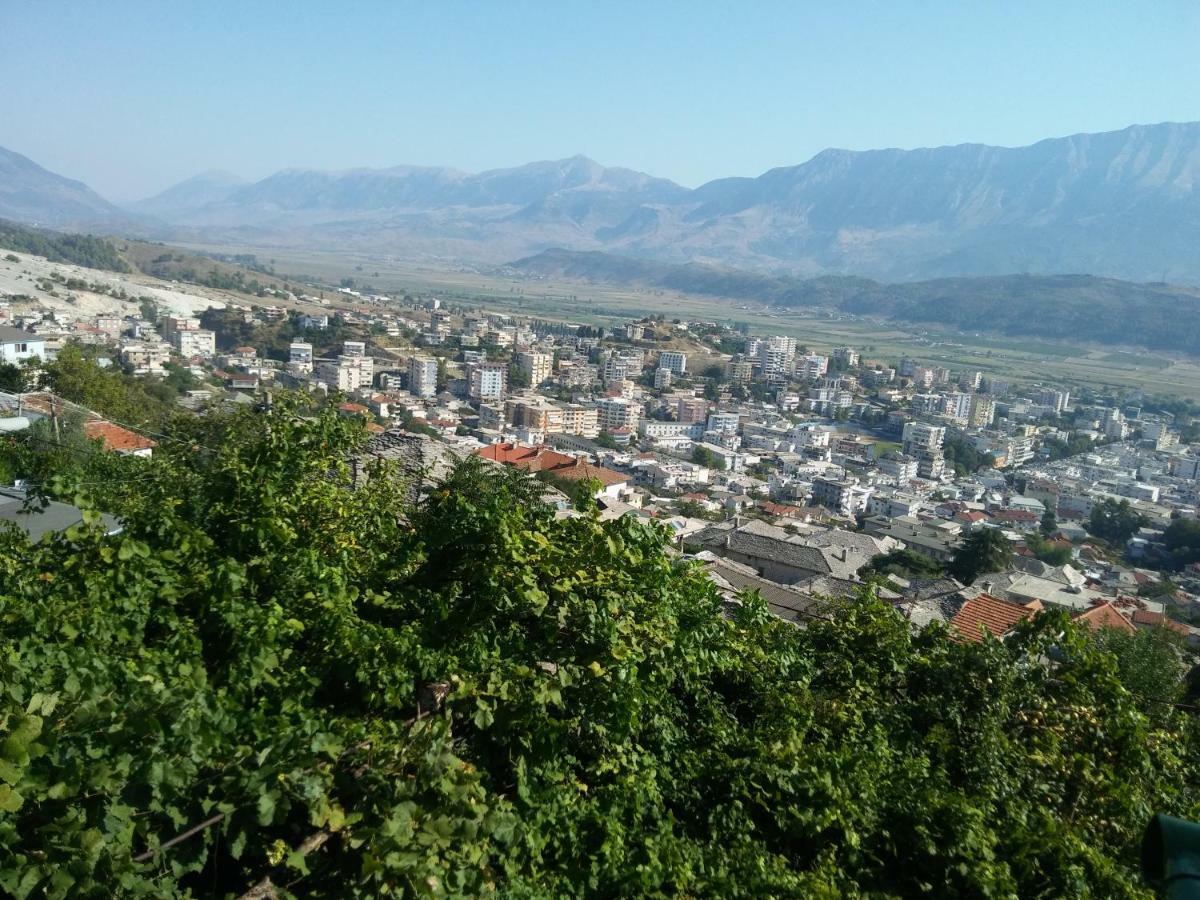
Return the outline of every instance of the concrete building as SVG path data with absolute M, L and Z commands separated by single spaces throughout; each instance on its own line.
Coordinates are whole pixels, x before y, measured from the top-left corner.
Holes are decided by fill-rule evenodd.
M 602 430 L 609 431 L 619 428 L 636 430 L 641 416 L 641 405 L 626 398 L 604 398 L 597 402 L 599 425 Z
M 470 365 L 468 375 L 468 393 L 471 399 L 480 402 L 500 400 L 504 398 L 507 390 L 507 368 L 503 363 L 493 362 L 486 362 Z
M 289 366 L 301 373 L 312 371 L 313 363 L 313 345 L 307 342 L 293 341 L 289 346 Z
M 436 396 L 438 363 L 436 358 L 426 356 L 414 356 L 409 358 L 408 369 L 408 384 L 410 393 L 422 398 L 430 398 Z
M 692 397 L 683 397 L 677 403 L 676 415 L 679 422 L 702 422 L 706 420 L 708 413 L 708 402 L 702 398 Z
M 664 351 L 660 354 L 658 364 L 659 368 L 664 368 L 669 370 L 674 376 L 683 376 L 686 372 L 687 358 L 685 353 L 677 351 Z
M 537 387 L 551 379 L 553 368 L 553 354 L 535 351 L 520 351 L 515 356 L 515 361 L 518 368 L 526 378 L 530 386 Z
M 11 364 L 17 364 L 25 360 L 33 358 L 46 358 L 46 343 L 44 338 L 22 330 L 5 326 L 0 326 L 0 362 Z

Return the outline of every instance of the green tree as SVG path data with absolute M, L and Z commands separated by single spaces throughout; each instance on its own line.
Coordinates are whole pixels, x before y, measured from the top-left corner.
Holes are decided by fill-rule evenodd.
M 1055 510 L 1052 506 L 1046 506 L 1041 518 L 1039 528 L 1040 533 L 1045 537 L 1049 537 L 1057 532 L 1058 526 Z
M 1010 542 L 1001 530 L 992 528 L 981 528 L 971 533 L 961 545 L 948 567 L 949 573 L 955 578 L 965 584 L 971 584 L 980 574 L 1003 571 L 1011 564 L 1013 553 Z
M 1043 613 L 1004 641 L 956 642 L 937 626 L 918 632 L 868 591 L 799 628 L 777 619 L 754 593 L 731 609 L 699 568 L 668 553 L 670 533 L 638 518 L 560 517 L 537 501 L 542 484 L 473 459 L 422 492 L 382 464 L 352 490 L 348 457 L 363 431 L 302 398 L 281 397 L 268 412 L 245 409 L 174 421 L 158 452 L 99 484 L 77 483 L 90 523 L 95 501 L 122 517 L 123 533 L 108 537 L 86 523 L 34 546 L 13 530 L 0 535 L 0 890 L 16 896 L 143 897 L 307 896 L 975 896 L 1138 897 L 1138 839 L 1151 809 L 1186 815 L 1196 808 L 1197 729 L 1191 713 L 1124 686 L 1119 658 L 1060 613 Z
M 1200 520 L 1180 517 L 1173 520 L 1164 532 L 1163 542 L 1169 554 L 1167 568 L 1179 569 L 1189 564 L 1200 560 Z
M 1123 499 L 1118 501 L 1111 498 L 1105 498 L 1094 505 L 1090 514 L 1087 527 L 1090 533 L 1112 544 L 1124 544 L 1142 527 L 1148 523 L 1147 519 L 1132 508 L 1128 500 Z
M 0 390 L 12 393 L 20 393 L 24 391 L 26 382 L 25 372 L 20 366 L 9 363 L 0 363 Z
M 875 556 L 859 574 L 865 579 L 871 575 L 896 575 L 906 579 L 932 579 L 946 575 L 946 568 L 940 563 L 924 555 L 905 548 L 901 548 L 882 555 Z
M 711 450 L 707 447 L 701 444 L 696 444 L 693 449 L 691 457 L 691 461 L 698 465 L 718 471 L 724 471 L 726 467 L 724 458 Z

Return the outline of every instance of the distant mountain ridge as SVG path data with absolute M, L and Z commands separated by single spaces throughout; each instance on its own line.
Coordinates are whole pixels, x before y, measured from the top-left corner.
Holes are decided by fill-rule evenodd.
M 50 172 L 23 155 L 0 147 L 0 218 L 50 227 L 59 227 L 82 222 L 117 221 L 129 218 L 125 212 L 102 198 L 83 183 Z
M 514 270 L 524 275 L 643 287 L 793 308 L 822 308 L 909 323 L 928 323 L 969 332 L 1029 336 L 1195 353 L 1200 344 L 1200 288 L 1156 283 L 1135 283 L 1087 275 L 1018 275 L 959 277 L 890 284 L 860 277 L 828 275 L 811 278 L 770 275 L 695 263 L 673 264 L 602 253 L 552 250 L 507 264 L 501 272 Z
M 825 150 L 803 164 L 773 169 L 755 178 L 723 178 L 692 189 L 630 169 L 608 168 L 582 156 L 472 174 L 446 168 L 405 166 L 341 171 L 285 170 L 248 185 L 193 179 L 131 208 L 170 223 L 160 236 L 254 244 L 332 247 L 404 257 L 499 263 L 555 247 L 612 252 L 663 261 L 714 263 L 761 271 L 813 275 L 837 273 L 901 280 L 993 274 L 1086 272 L 1128 279 L 1200 282 L 1200 123 L 1164 123 L 1041 141 L 1028 147 L 1004 148 L 974 144 L 910 150 Z M 31 204 L 24 214 L 7 212 L 14 219 L 30 221 Z

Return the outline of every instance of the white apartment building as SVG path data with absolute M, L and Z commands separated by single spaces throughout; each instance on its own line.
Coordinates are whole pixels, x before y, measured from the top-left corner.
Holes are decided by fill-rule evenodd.
M 207 358 L 215 355 L 215 333 L 209 330 L 201 329 L 193 330 L 177 330 L 172 333 L 172 344 L 181 356 L 188 358 L 199 356 Z
M 507 367 L 502 363 L 480 363 L 469 366 L 468 376 L 468 391 L 470 398 L 478 402 L 494 401 L 503 399 L 507 389 Z
M 293 341 L 289 346 L 289 366 L 298 372 L 311 372 L 313 364 L 313 345 L 307 342 Z
M 660 369 L 668 369 L 672 375 L 679 376 L 683 376 L 686 372 L 687 358 L 685 353 L 678 351 L 663 351 L 659 357 L 658 365 Z
M 671 369 L 665 368 L 659 368 L 655 370 L 654 383 L 655 390 L 664 390 L 671 387 L 673 377 Z
M 414 356 L 409 358 L 408 369 L 408 381 L 409 391 L 416 396 L 423 398 L 432 398 L 436 395 L 438 363 L 435 358 L 427 356 Z

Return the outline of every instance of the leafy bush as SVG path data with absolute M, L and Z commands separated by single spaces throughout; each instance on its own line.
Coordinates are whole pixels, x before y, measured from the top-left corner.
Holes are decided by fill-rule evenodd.
M 382 470 L 352 492 L 346 458 L 361 433 L 352 423 L 281 398 L 269 414 L 246 409 L 175 423 L 151 460 L 125 460 L 130 472 L 90 485 L 125 527 L 115 538 L 81 526 L 36 546 L 7 531 L 0 543 L 0 890 L 22 896 L 227 897 L 251 890 L 309 897 L 502 896 L 1138 896 L 1137 840 L 1151 810 L 1195 811 L 1195 725 L 1187 714 L 1124 688 L 1117 658 L 1055 613 L 1023 625 L 1009 642 L 957 643 L 936 627 L 918 634 L 870 594 L 802 630 L 776 619 L 754 595 L 731 618 L 703 573 L 668 554 L 666 530 L 635 519 L 559 518 L 535 501 L 539 484 L 469 462 L 419 502 Z

